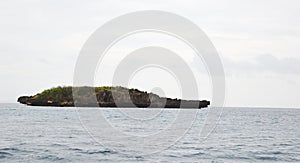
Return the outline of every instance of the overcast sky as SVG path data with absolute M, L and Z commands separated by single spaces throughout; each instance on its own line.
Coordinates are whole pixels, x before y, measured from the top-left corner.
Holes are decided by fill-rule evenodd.
M 238 106 L 287 107 L 300 107 L 300 54 L 300 0 L 229 0 L 225 1 L 219 0 L 202 1 L 198 0 L 167 0 L 163 1 L 153 0 L 149 1 L 135 0 L 94 0 L 89 1 L 69 0 L 62 1 L 44 0 L 26 0 L 22 1 L 12 0 L 1 0 L 0 5 L 0 91 L 0 102 L 15 102 L 18 96 L 34 94 L 46 88 L 61 85 L 72 85 L 74 68 L 80 49 L 89 36 L 98 28 L 106 22 L 116 17 L 130 12 L 144 10 L 161 10 L 175 13 L 187 18 L 198 25 L 209 37 L 219 53 L 223 63 L 226 76 L 226 106 Z M 201 71 L 201 61 L 191 57 L 186 60 L 196 72 L 203 75 L 197 79 L 202 87 L 201 97 L 209 99 L 211 95 L 209 82 L 205 73 Z M 139 47 L 150 44 L 154 40 L 160 45 L 166 41 L 166 46 L 176 48 L 172 43 L 176 44 L 175 40 L 169 42 L 167 37 L 149 34 L 132 37 L 131 42 L 135 39 L 140 41 Z M 122 53 L 124 49 L 128 49 L 137 44 L 129 43 L 124 41 L 114 48 L 114 52 Z M 169 86 L 165 92 L 167 96 L 176 97 L 176 92 L 172 92 L 172 81 L 161 81 L 162 86 Z M 146 89 L 151 88 L 156 81 L 148 82 L 153 85 L 140 85 L 138 74 L 136 80 L 131 83 L 132 86 Z M 159 72 L 153 70 L 148 70 L 143 73 L 156 76 Z M 105 73 L 109 74 L 113 72 L 107 64 L 104 68 Z M 98 84 L 107 84 L 104 80 Z M 109 58 L 113 62 L 114 57 Z

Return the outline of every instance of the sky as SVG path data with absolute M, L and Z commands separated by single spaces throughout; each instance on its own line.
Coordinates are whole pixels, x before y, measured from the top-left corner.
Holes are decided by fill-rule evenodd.
M 217 49 L 224 67 L 226 83 L 226 97 L 225 106 L 260 107 L 300 107 L 299 93 L 300 95 L 300 0 L 229 0 L 225 1 L 219 0 L 167 0 L 163 1 L 155 0 L 148 1 L 142 0 L 93 0 L 89 1 L 69 0 L 56 1 L 50 0 L 1 0 L 0 5 L 0 96 L 0 103 L 6 103 L 15 102 L 19 95 L 33 95 L 47 88 L 57 86 L 72 85 L 74 69 L 80 50 L 85 42 L 94 31 L 109 20 L 130 12 L 148 10 L 159 10 L 171 12 L 184 17 L 198 25 L 206 34 Z M 193 53 L 189 48 L 176 39 L 153 33 L 146 33 L 132 36 L 121 41 L 108 53 L 105 64 L 99 67 L 99 71 L 95 77 L 97 85 L 107 85 L 109 81 L 102 80 L 104 75 L 111 75 L 121 56 L 139 47 L 151 45 L 163 45 L 179 53 L 191 67 L 196 75 L 199 86 L 200 98 L 211 99 L 211 84 L 203 63 Z M 157 84 L 164 89 L 165 96 L 176 97 L 181 93 L 175 90 L 177 82 L 169 75 L 154 69 L 150 69 L 137 73 L 130 85 L 150 92 Z

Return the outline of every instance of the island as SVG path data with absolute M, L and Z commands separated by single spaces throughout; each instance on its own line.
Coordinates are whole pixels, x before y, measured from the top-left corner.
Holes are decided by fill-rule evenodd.
M 95 87 L 90 87 L 86 86 L 78 87 L 64 86 L 66 87 L 57 87 L 45 90 L 33 96 L 23 96 L 19 97 L 17 101 L 22 104 L 33 106 L 44 106 L 77 107 L 128 107 L 151 108 L 202 108 L 210 106 L 210 102 L 205 100 L 200 101 L 198 100 L 190 100 L 174 99 L 165 97 L 161 97 L 153 93 L 150 93 L 136 89 L 130 89 L 123 87 L 118 86 L 114 87 L 109 86 Z

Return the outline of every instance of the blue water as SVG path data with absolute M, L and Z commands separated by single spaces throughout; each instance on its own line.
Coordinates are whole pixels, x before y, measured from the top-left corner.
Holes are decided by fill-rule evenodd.
M 92 134 L 87 128 L 87 123 L 82 122 L 86 120 L 81 119 L 77 109 L 73 108 L 58 108 L 30 107 L 17 104 L 0 104 L 0 126 L 1 130 L 0 139 L 0 162 L 92 162 L 133 162 L 137 161 L 142 162 L 205 162 L 209 161 L 222 162 L 300 162 L 300 109 L 252 108 L 224 108 L 222 115 L 213 133 L 210 134 L 205 141 L 199 139 L 199 128 L 203 127 L 203 123 L 207 114 L 207 109 L 200 110 L 197 114 L 194 123 L 183 136 L 172 144 L 170 140 L 178 135 L 171 135 L 163 137 L 155 142 L 147 143 L 149 136 L 157 134 L 169 128 L 177 114 L 179 110 L 168 110 L 163 113 L 159 112 L 155 114 L 146 110 L 131 109 L 127 109 L 126 115 L 117 109 L 104 109 L 102 114 L 113 128 L 121 133 L 125 133 L 128 137 L 116 134 L 110 130 L 102 123 L 96 123 L 92 116 L 87 121 L 94 125 L 95 129 Z M 142 116 L 152 118 L 136 123 L 132 113 L 141 113 Z M 132 142 L 137 142 L 133 136 L 144 136 L 145 140 L 145 144 L 132 144 Z M 166 149 L 155 151 L 161 147 L 156 144 L 169 142 L 171 145 Z M 180 114 L 186 114 L 186 121 L 190 121 L 190 115 L 191 111 L 186 110 Z M 180 134 L 187 130 L 186 126 L 181 127 L 175 128 Z M 154 152 L 151 154 L 145 154 L 144 151 Z M 142 146 L 144 150 L 137 148 Z M 87 108 L 80 108 L 81 111 Z

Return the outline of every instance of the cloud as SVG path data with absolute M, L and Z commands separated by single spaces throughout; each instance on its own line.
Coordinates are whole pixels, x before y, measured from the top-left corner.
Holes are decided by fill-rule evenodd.
M 259 73 L 272 73 L 282 75 L 288 74 L 291 75 L 300 75 L 300 59 L 295 57 L 279 58 L 269 54 L 264 54 L 266 55 L 260 55 L 251 59 L 247 60 L 245 60 L 235 61 L 229 58 L 223 58 L 224 70 L 225 68 L 226 75 L 256 74 Z

